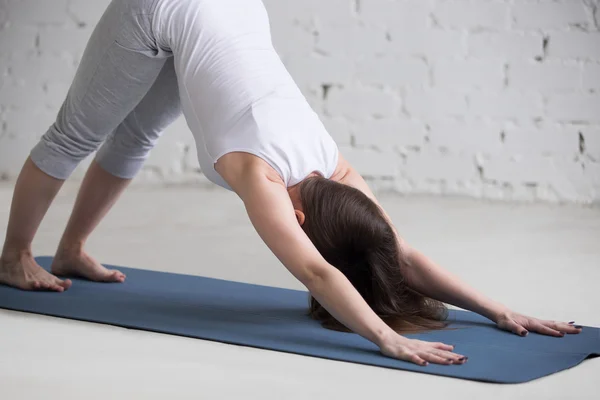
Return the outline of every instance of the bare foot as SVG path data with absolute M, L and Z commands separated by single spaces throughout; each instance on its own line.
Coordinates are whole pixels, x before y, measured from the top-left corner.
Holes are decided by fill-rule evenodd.
M 0 259 L 0 284 L 3 284 L 25 290 L 44 290 L 61 292 L 69 288 L 72 284 L 71 280 L 61 280 L 49 273 L 40 266 L 39 266 L 31 255 L 23 255 L 12 259 L 8 258 Z
M 52 263 L 51 272 L 59 276 L 65 276 L 65 275 L 82 277 L 89 280 L 100 282 L 124 282 L 126 275 L 117 270 L 109 270 L 103 266 L 83 251 L 73 252 L 68 252 L 59 250 Z

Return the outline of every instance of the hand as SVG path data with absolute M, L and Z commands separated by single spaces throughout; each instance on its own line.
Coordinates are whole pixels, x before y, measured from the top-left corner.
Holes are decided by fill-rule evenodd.
M 427 366 L 429 362 L 446 365 L 455 364 L 464 364 L 469 358 L 452 352 L 454 348 L 453 346 L 438 342 L 430 342 L 406 338 L 394 332 L 390 339 L 386 340 L 380 347 L 381 352 L 386 356 L 407 361 L 423 366 Z
M 526 336 L 529 331 L 551 336 L 560 337 L 564 336 L 565 333 L 570 334 L 576 334 L 580 333 L 582 329 L 581 326 L 573 325 L 574 321 L 567 323 L 537 319 L 532 317 L 525 316 L 515 312 L 508 311 L 499 315 L 496 319 L 497 326 L 501 329 L 509 331 L 521 336 Z

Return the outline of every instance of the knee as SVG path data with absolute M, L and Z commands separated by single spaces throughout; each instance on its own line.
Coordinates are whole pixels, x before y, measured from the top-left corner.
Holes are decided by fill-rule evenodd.
M 102 142 L 102 138 L 98 138 L 92 133 L 86 132 L 85 129 L 78 129 L 72 125 L 55 122 L 42 137 L 41 140 L 47 147 L 52 149 L 56 152 L 63 155 L 67 158 L 80 161 L 93 152 L 96 151 Z
M 67 179 L 81 161 L 98 148 L 99 143 L 92 140 L 85 140 L 84 136 L 74 135 L 70 135 L 61 128 L 60 124 L 54 123 L 31 151 L 30 156 L 33 163 L 45 173 L 55 178 L 63 180 Z

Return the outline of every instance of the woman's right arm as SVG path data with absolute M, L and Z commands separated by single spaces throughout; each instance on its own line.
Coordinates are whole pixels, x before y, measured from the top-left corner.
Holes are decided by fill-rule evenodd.
M 388 356 L 413 362 L 422 365 L 427 365 L 427 361 L 444 364 L 461 363 L 461 356 L 450 351 L 454 348 L 448 345 L 408 339 L 398 334 L 385 324 L 368 305 L 344 275 L 323 258 L 297 222 L 292 204 L 285 186 L 281 180 L 273 177 L 263 169 L 258 168 L 244 173 L 244 177 L 236 182 L 234 189 L 243 200 L 250 219 L 258 233 L 270 249 L 292 274 L 306 286 L 316 300 L 335 318 L 354 332 L 377 344 L 383 353 Z

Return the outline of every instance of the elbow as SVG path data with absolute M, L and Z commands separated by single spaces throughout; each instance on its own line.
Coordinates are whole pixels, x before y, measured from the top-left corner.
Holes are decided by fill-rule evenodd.
M 318 266 L 320 267 L 310 267 L 305 270 L 302 276 L 298 277 L 304 286 L 311 292 L 316 293 L 320 292 L 322 288 L 326 286 L 326 282 L 331 278 L 332 272 L 337 271 L 335 268 L 329 267 L 330 268 Z

